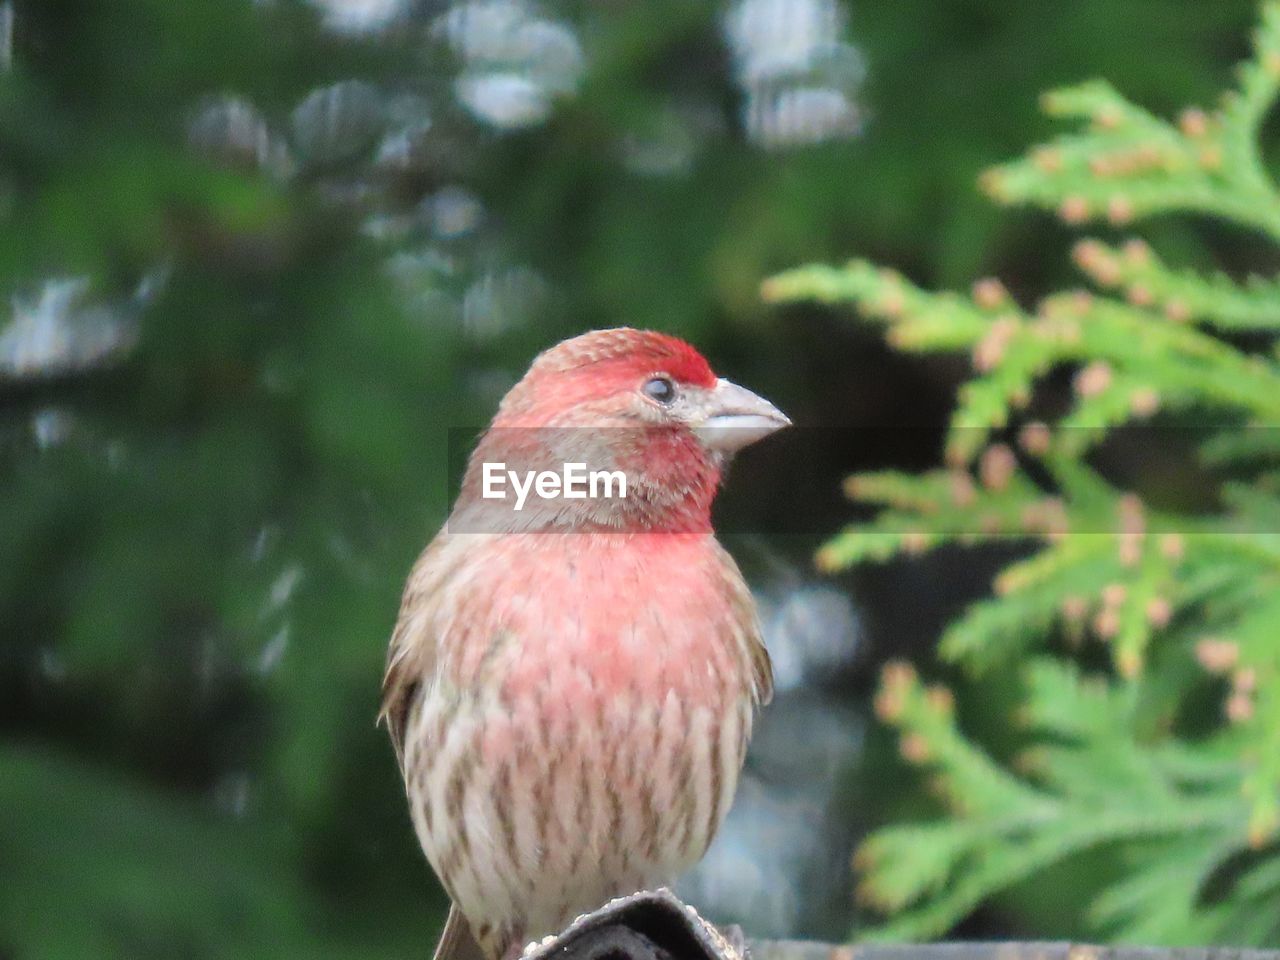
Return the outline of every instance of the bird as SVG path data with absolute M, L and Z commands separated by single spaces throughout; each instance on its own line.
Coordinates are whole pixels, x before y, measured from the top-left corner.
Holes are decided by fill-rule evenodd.
M 663 332 L 619 328 L 586 332 L 544 350 L 504 398 L 472 452 L 449 517 L 415 563 L 407 579 L 387 656 L 379 718 L 389 731 L 418 841 L 452 903 L 436 960 L 514 960 L 525 943 L 555 934 L 579 915 L 619 896 L 668 884 L 701 858 L 731 804 L 757 709 L 772 698 L 772 671 L 753 598 L 736 562 L 713 534 L 710 508 L 729 461 L 739 450 L 791 424 L 775 405 L 715 373 L 694 346 Z M 591 466 L 618 479 L 612 489 L 568 497 L 572 483 L 544 484 L 516 510 L 514 492 L 492 479 L 553 473 L 568 463 Z

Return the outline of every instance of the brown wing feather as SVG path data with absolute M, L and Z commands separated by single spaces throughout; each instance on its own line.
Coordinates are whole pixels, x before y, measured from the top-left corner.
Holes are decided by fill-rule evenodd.
M 761 625 L 756 604 L 736 562 L 724 547 L 716 541 L 715 547 L 724 572 L 721 581 L 737 624 L 743 632 L 742 637 L 750 662 L 753 686 L 756 702 L 762 706 L 771 702 L 773 695 L 773 673 L 771 660 L 763 640 Z
M 428 627 L 428 607 L 444 575 L 441 559 L 445 537 L 437 537 L 421 554 L 409 576 L 402 597 L 398 618 L 390 642 L 381 691 L 381 702 L 377 721 L 386 725 L 398 761 L 403 769 L 405 729 L 423 680 L 434 669 L 437 640 Z
M 753 675 L 759 704 L 763 706 L 769 704 L 773 697 L 773 673 L 771 659 L 758 630 L 750 640 L 750 650 L 752 659 Z
M 395 654 L 405 648 L 397 647 L 394 638 L 382 685 L 381 701 L 378 722 L 385 724 L 399 763 L 403 768 L 404 760 L 404 737 L 410 711 L 421 682 L 414 678 L 414 671 L 408 668 L 402 659 L 397 659 Z

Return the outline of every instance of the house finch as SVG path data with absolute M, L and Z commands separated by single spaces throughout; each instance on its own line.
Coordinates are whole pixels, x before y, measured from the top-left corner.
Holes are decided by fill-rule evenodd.
M 702 856 L 732 800 L 756 705 L 770 700 L 773 680 L 754 605 L 739 569 L 711 531 L 710 508 L 725 462 L 736 450 L 790 423 L 772 404 L 715 374 L 693 347 L 668 335 L 619 328 L 583 334 L 543 352 L 505 398 L 473 454 L 448 522 L 419 558 L 409 577 L 390 647 L 381 708 L 402 770 L 417 837 L 454 905 L 437 956 L 514 957 L 525 942 L 550 934 L 612 897 L 668 883 Z M 494 496 L 493 465 L 545 472 L 572 460 L 624 474 L 626 496 L 560 496 L 541 488 L 519 508 Z

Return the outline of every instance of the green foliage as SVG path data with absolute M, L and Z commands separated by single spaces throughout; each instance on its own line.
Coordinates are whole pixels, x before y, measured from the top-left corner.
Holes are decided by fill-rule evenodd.
M 1121 851 L 1123 867 L 1091 903 L 1088 922 L 1098 932 L 1124 941 L 1178 943 L 1273 943 L 1280 932 L 1274 907 L 1280 884 L 1275 858 L 1252 857 L 1238 864 L 1230 896 L 1205 904 L 1204 889 L 1239 852 L 1251 805 L 1239 790 L 1240 737 L 1226 736 L 1191 746 L 1172 737 L 1145 743 L 1133 730 L 1139 688 L 1086 678 L 1062 661 L 1033 658 L 1026 663 L 1026 703 L 1020 720 L 1037 744 L 1017 759 L 1017 775 L 997 765 L 956 731 L 947 691 L 923 686 L 908 667 L 888 669 L 878 703 L 883 718 L 903 728 L 903 755 L 932 771 L 934 787 L 957 814 L 952 822 L 884 828 L 861 848 L 858 864 L 868 873 L 861 891 L 872 904 L 896 914 L 872 937 L 893 940 L 947 928 L 995 892 L 1023 881 L 1080 851 L 1106 846 Z
M 253 823 L 246 829 L 203 808 L 160 796 L 90 766 L 10 747 L 0 755 L 6 775 L 0 782 L 0 803 L 7 809 L 37 810 L 23 831 L 6 831 L 0 842 L 8 882 L 24 891 L 23 899 L 7 898 L 0 905 L 0 923 L 8 931 L 23 931 L 24 947 L 40 957 L 110 955 L 125 949 L 145 953 L 165 949 L 180 953 L 218 943 L 221 926 L 233 917 L 238 936 L 209 956 L 287 956 L 316 945 L 294 900 L 277 893 L 292 882 L 281 867 L 289 863 L 286 838 Z M 199 916 L 206 926 L 192 928 L 190 903 L 211 902 L 211 908 Z M 103 883 L 102 873 L 118 862 L 123 882 Z M 100 860 L 96 870 L 82 869 L 88 850 Z M 64 922 L 32 924 L 29 917 L 64 918 Z M 199 864 L 190 861 L 193 848 L 202 852 Z M 66 916 L 66 904 L 75 904 L 75 911 Z
M 1089 856 L 1092 870 L 1078 873 L 1089 908 L 1078 925 L 1045 932 L 1158 943 L 1280 944 L 1280 485 L 1280 363 L 1280 284 L 1172 268 L 1141 239 L 1119 245 L 1088 239 L 1075 246 L 1075 262 L 1100 290 L 1056 293 L 1025 309 L 995 280 L 979 281 L 969 297 L 925 292 L 898 274 L 858 260 L 842 268 L 809 266 L 778 275 L 764 286 L 767 299 L 852 303 L 884 328 L 890 345 L 911 352 L 969 351 L 975 375 L 961 389 L 945 443 L 946 468 L 921 475 L 883 473 L 850 477 L 849 495 L 882 508 L 874 520 L 843 531 L 820 550 L 818 564 L 831 572 L 954 544 L 1019 541 L 1030 553 L 999 572 L 991 599 L 977 603 L 946 631 L 939 653 L 977 677 L 1012 669 L 1026 685 L 1019 730 L 1026 742 L 1012 762 L 973 743 L 957 728 L 948 691 L 923 686 L 909 667 L 887 668 L 876 710 L 900 732 L 902 757 L 927 771 L 950 816 L 935 823 L 885 827 L 860 852 L 863 897 L 890 916 L 872 935 L 892 939 L 942 935 L 980 906 Z M 1050 93 L 1042 102 L 1049 115 L 1084 120 L 1084 127 L 984 175 L 982 185 L 1000 203 L 1039 205 L 1074 225 L 1102 217 L 1117 227 L 1158 214 L 1204 214 L 1257 232 L 1280 247 L 1280 201 L 1259 148 L 1259 125 L 1280 92 L 1280 4 L 1269 2 L 1238 87 L 1212 112 L 1189 108 L 1174 125 L 1157 118 L 1099 82 Z M 1208 473 L 1214 492 L 1208 503 L 1162 503 L 1158 491 L 1127 490 L 1107 467 L 1107 451 L 1138 421 L 1163 442 L 1189 436 L 1195 442 L 1178 469 Z M 1196 705 L 1208 698 L 1222 704 L 1214 722 L 1197 722 Z M 1071 397 L 1054 396 L 1055 376 L 1073 370 Z
M 280 179 L 248 157 L 207 156 L 186 134 L 208 98 L 238 97 L 268 117 L 286 117 L 301 97 L 355 69 L 393 81 L 397 51 L 329 37 L 304 5 L 227 3 L 198 16 L 189 5 L 129 0 L 97 9 L 62 3 L 18 4 L 13 72 L 0 75 L 0 280 L 15 317 L 62 310 L 73 341 L 109 315 L 137 328 L 97 364 L 0 371 L 0 634 L 0 686 L 6 745 L 1 752 L 0 953 L 19 957 L 401 955 L 431 936 L 443 912 L 412 838 L 388 746 L 372 725 L 383 650 L 404 573 L 446 503 L 443 423 L 475 421 L 452 382 L 458 337 L 446 324 L 429 323 L 387 277 L 386 261 L 396 248 L 362 235 L 357 212 L 325 203 L 319 178 Z M 325 172 L 334 178 L 363 176 L 366 154 Z M 340 915 L 356 944 L 344 943 L 325 918 Z
M 1020 233 L 963 191 L 990 150 L 1014 151 L 1041 128 L 1032 103 L 1010 92 L 1049 85 L 1081 61 L 1157 105 L 1198 96 L 1215 84 L 1215 57 L 1249 20 L 1251 0 L 1175 5 L 1166 0 L 1078 0 L 1051 10 L 1025 1 L 850 3 L 847 37 L 867 59 L 865 135 L 782 152 L 757 148 L 742 134 L 742 97 L 720 29 L 725 5 L 666 0 L 629 4 L 529 3 L 577 32 L 587 68 L 580 88 L 540 126 L 502 133 L 470 116 L 456 96 L 457 62 L 436 21 L 452 4 L 404 3 L 411 16 L 373 35 L 325 29 L 324 8 L 384 6 L 287 1 L 0 0 L 0 16 L 13 12 L 12 49 L 0 50 L 0 335 L 49 294 L 90 329 L 104 307 L 138 321 L 131 339 L 97 365 L 0 380 L 0 956 L 11 957 L 419 956 L 428 950 L 444 906 L 417 848 L 385 736 L 372 727 L 381 663 L 404 573 L 447 509 L 446 428 L 477 428 L 536 350 L 584 328 L 629 323 L 680 332 L 789 410 L 823 411 L 845 401 L 844 384 L 811 373 L 813 355 L 875 367 L 859 350 L 829 351 L 824 331 L 771 327 L 755 296 L 760 276 L 785 264 L 832 257 L 852 245 L 907 264 L 934 284 L 970 275 L 982 260 L 1040 270 Z M 349 82 L 374 108 L 336 153 L 300 135 L 295 110 Z M 1271 456 L 1268 430 L 1218 435 L 1205 452 L 1232 464 Z M 446 239 L 434 232 L 438 198 L 471 198 L 482 212 L 474 232 Z M 552 311 L 507 295 L 501 280 L 513 265 L 545 278 Z M 628 157 L 674 144 L 687 150 L 672 172 L 638 173 Z M 408 130 L 410 166 L 379 162 L 380 144 Z M 233 110 L 197 135 L 204 109 L 230 103 Z M 1265 511 L 1272 501 L 1243 486 L 1232 493 Z

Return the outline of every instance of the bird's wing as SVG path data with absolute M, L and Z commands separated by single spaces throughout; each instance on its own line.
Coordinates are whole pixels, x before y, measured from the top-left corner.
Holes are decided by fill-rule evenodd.
M 757 606 L 737 563 L 718 541 L 714 544 L 725 575 L 720 579 L 727 594 L 727 600 L 740 631 L 739 636 L 745 645 L 750 664 L 754 699 L 757 704 L 766 705 L 771 702 L 774 690 L 771 658 L 765 645 Z
M 757 704 L 766 705 L 770 703 L 774 694 L 772 662 L 764 642 L 758 622 L 756 620 L 748 640 L 748 646 L 752 668 L 753 689 Z M 752 613 L 754 617 L 754 607 Z
M 430 627 L 431 598 L 439 589 L 447 573 L 445 558 L 447 538 L 439 536 L 429 545 L 419 557 L 406 583 L 396 624 L 390 641 L 381 692 L 381 701 L 378 722 L 385 723 L 399 762 L 403 769 L 404 755 L 404 736 L 408 718 L 425 678 L 434 670 L 437 640 Z
M 751 653 L 753 665 L 753 673 L 756 695 L 761 705 L 767 705 L 772 701 L 774 692 L 773 679 L 773 670 L 770 656 L 758 631 L 751 645 Z
M 433 960 L 487 960 L 486 956 L 473 935 L 468 923 L 455 904 L 451 905 L 447 920 L 434 954 Z

